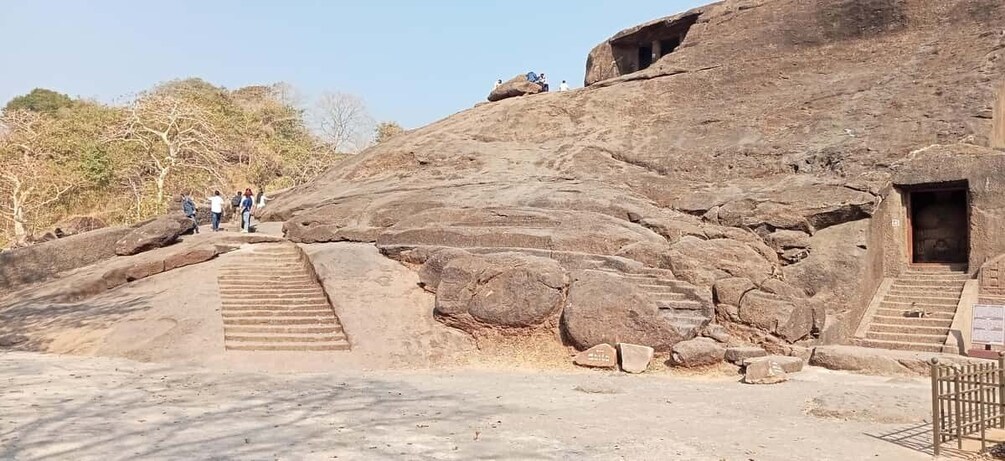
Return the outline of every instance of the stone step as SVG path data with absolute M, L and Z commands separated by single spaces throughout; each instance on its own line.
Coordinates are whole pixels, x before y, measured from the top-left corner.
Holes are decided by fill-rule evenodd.
M 218 286 L 221 291 L 226 290 L 230 291 L 245 290 L 264 290 L 270 292 L 302 291 L 307 290 L 320 290 L 321 288 L 316 284 L 300 282 L 298 283 L 272 282 L 267 282 L 263 284 L 240 284 L 229 282 L 222 283 L 218 282 Z
M 307 286 L 318 286 L 315 282 L 305 277 L 301 279 L 267 280 L 253 280 L 231 279 L 218 279 L 218 286 L 230 288 L 253 288 L 266 286 L 273 287 L 284 287 L 297 288 Z
M 886 295 L 893 296 L 922 297 L 930 296 L 939 297 L 949 297 L 958 298 L 962 293 L 962 289 L 948 288 L 910 288 L 899 287 L 895 288 L 891 288 Z
M 962 289 L 967 281 L 939 281 L 917 280 L 911 280 L 897 279 L 893 282 L 892 287 L 897 288 L 908 288 L 921 287 L 938 288 L 945 287 L 963 290 Z
M 700 302 L 688 300 L 659 300 L 656 302 L 659 309 L 684 310 L 701 310 L 705 307 Z
M 218 280 L 227 281 L 231 281 L 243 283 L 261 283 L 273 281 L 281 282 L 296 281 L 301 281 L 313 283 L 314 279 L 304 272 L 297 272 L 281 274 L 280 273 L 262 272 L 260 271 L 253 274 L 230 274 L 218 273 Z
M 910 265 L 907 269 L 907 272 L 912 273 L 951 272 L 958 272 L 967 273 L 968 265 L 964 263 L 956 263 L 944 264 L 933 263 L 929 264 Z
M 267 302 L 250 304 L 245 302 L 224 302 L 221 307 L 221 312 L 228 312 L 261 311 L 278 312 L 301 311 L 305 310 L 310 311 L 318 311 L 325 310 L 330 312 L 334 312 L 328 303 L 311 303 L 295 304 L 279 305 Z
M 334 312 L 330 309 L 318 309 L 314 310 L 300 309 L 274 310 L 232 310 L 225 309 L 220 312 L 224 319 L 254 317 L 252 318 L 263 317 L 317 317 L 334 316 Z
M 239 287 L 221 286 L 218 291 L 222 297 L 243 296 L 247 296 L 254 295 L 262 297 L 278 297 L 282 298 L 291 297 L 324 296 L 324 291 L 318 286 L 305 287 L 293 289 L 289 288 L 262 286 L 264 287 Z
M 289 325 L 333 325 L 338 321 L 334 315 L 320 317 L 256 317 L 234 318 L 224 318 L 224 326 L 250 326 Z
M 350 345 L 346 340 L 323 343 L 252 343 L 248 342 L 244 343 L 229 343 L 224 347 L 228 350 L 239 351 L 291 351 L 306 352 L 315 351 L 319 352 L 326 351 L 346 351 L 350 350 Z
M 915 303 L 905 303 L 884 301 L 880 303 L 880 307 L 886 309 L 896 309 L 906 311 L 922 309 L 928 312 L 946 312 L 955 313 L 958 305 L 944 305 Z
M 871 320 L 872 324 L 899 325 L 915 325 L 920 326 L 944 328 L 948 330 L 951 327 L 953 318 L 935 318 L 931 317 L 921 318 L 914 318 L 899 316 L 886 316 L 876 315 Z
M 343 328 L 339 325 L 309 326 L 302 326 L 295 325 L 291 326 L 228 326 L 224 328 L 225 334 L 321 334 L 325 333 L 329 334 L 343 333 Z
M 852 341 L 854 345 L 873 348 L 893 350 L 899 350 L 923 352 L 933 352 L 938 353 L 943 352 L 944 344 L 926 343 L 916 343 L 897 341 L 889 341 L 869 339 L 863 339 L 857 338 Z
M 263 263 L 260 265 L 230 265 L 219 268 L 219 273 L 226 275 L 251 275 L 266 274 L 270 275 L 287 273 L 294 274 L 305 273 L 304 266 L 297 264 L 281 264 Z
M 318 334 L 225 334 L 224 340 L 229 343 L 242 342 L 267 343 L 322 343 L 344 341 L 346 340 L 345 335 L 340 333 L 320 333 Z
M 948 335 L 914 334 L 904 333 L 892 333 L 874 332 L 870 330 L 866 334 L 866 339 L 885 341 L 893 341 L 913 343 L 922 343 L 945 344 Z
M 892 333 L 897 334 L 926 335 L 937 336 L 945 339 L 948 335 L 950 331 L 950 327 L 937 327 L 917 325 L 891 324 L 871 323 L 867 332 L 874 333 Z
M 254 295 L 244 295 L 230 294 L 220 297 L 224 303 L 268 303 L 278 305 L 302 304 L 317 303 L 327 303 L 327 298 L 321 294 L 309 295 L 288 296 Z
M 970 278 L 969 274 L 965 272 L 930 272 L 908 271 L 898 276 L 898 279 L 919 279 L 942 280 L 965 280 Z
M 882 316 L 906 318 L 912 318 L 905 316 L 906 310 L 898 309 L 891 309 L 881 308 L 876 311 L 876 316 Z M 952 321 L 955 315 L 955 312 L 938 312 L 932 311 L 924 318 L 928 319 L 941 320 L 948 320 Z
M 957 306 L 959 302 L 959 298 L 927 297 L 914 297 L 892 296 L 886 296 L 883 300 L 884 302 L 897 303 L 933 305 Z

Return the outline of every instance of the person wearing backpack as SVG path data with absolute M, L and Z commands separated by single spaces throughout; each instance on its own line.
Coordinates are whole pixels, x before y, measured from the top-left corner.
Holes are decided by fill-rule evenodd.
M 247 188 L 244 193 L 244 195 L 240 203 L 243 226 L 241 232 L 246 233 L 250 232 L 251 226 L 251 217 L 255 202 L 251 188 Z
M 236 221 L 240 223 L 241 221 L 240 208 L 241 202 L 243 198 L 243 191 L 237 191 L 235 195 L 231 198 L 230 202 L 232 209 L 231 222 Z
M 196 206 L 194 202 L 191 198 L 187 193 L 182 193 L 181 196 L 182 206 L 182 210 L 186 217 L 187 217 L 192 221 L 193 225 L 193 233 L 198 235 L 199 231 L 198 221 L 196 215 Z

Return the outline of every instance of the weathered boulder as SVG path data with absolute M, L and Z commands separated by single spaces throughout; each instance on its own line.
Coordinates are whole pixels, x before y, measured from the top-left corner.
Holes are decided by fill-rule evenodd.
M 743 382 L 749 384 L 775 384 L 787 381 L 789 379 L 787 374 L 781 366 L 776 362 L 772 360 L 761 360 L 750 364 L 745 369 Z
M 618 359 L 618 355 L 616 349 L 612 346 L 608 344 L 599 344 L 577 354 L 574 358 L 574 364 L 581 366 L 595 368 L 613 368 L 617 367 Z
M 759 347 L 749 346 L 744 346 L 742 347 L 731 347 L 726 349 L 724 359 L 729 362 L 738 365 L 742 365 L 748 359 L 767 356 L 767 352 L 763 349 Z
M 0 335 L 0 348 L 7 348 L 14 347 L 29 341 L 29 339 L 27 336 L 19 334 L 7 334 L 5 335 Z
M 451 325 L 470 331 L 486 326 L 516 328 L 540 325 L 557 313 L 565 301 L 565 292 L 569 279 L 564 270 L 553 260 L 518 254 L 495 254 L 491 255 L 470 255 L 453 258 L 444 266 L 436 292 L 435 314 Z
M 134 229 L 116 243 L 116 254 L 121 256 L 132 255 L 169 245 L 177 240 L 179 236 L 192 229 L 192 222 L 182 214 L 169 214 L 155 219 Z
M 102 277 L 108 290 L 126 283 L 142 279 L 164 272 L 165 268 L 165 264 L 164 260 L 158 259 L 148 260 L 138 261 L 129 265 L 115 268 L 105 273 Z
M 487 99 L 491 102 L 494 102 L 509 98 L 521 96 L 537 94 L 543 91 L 542 86 L 528 81 L 526 75 L 519 75 L 503 83 L 491 91 Z
M 116 242 L 131 232 L 129 228 L 116 227 L 98 230 L 12 250 L 0 252 L 0 295 L 19 287 L 52 279 L 63 272 L 90 265 L 115 256 Z
M 219 251 L 215 246 L 209 245 L 204 245 L 173 254 L 164 259 L 164 271 L 168 271 L 185 266 L 201 263 L 212 259 L 218 255 Z
M 716 340 L 718 342 L 725 344 L 729 343 L 732 338 L 726 328 L 718 324 L 709 324 L 702 333 L 703 336 Z
M 447 264 L 453 259 L 460 256 L 470 256 L 470 253 L 463 250 L 451 248 L 447 248 L 436 251 L 427 257 L 423 259 L 422 265 L 418 273 L 420 282 L 419 282 L 423 289 L 432 293 L 435 293 L 440 283 L 443 272 Z
M 745 295 L 739 309 L 739 317 L 743 322 L 792 342 L 802 339 L 810 335 L 814 322 L 812 309 L 804 303 L 797 305 L 791 301 L 776 295 L 760 291 L 752 291 Z
M 654 350 L 652 347 L 623 343 L 619 343 L 618 348 L 621 366 L 621 369 L 626 372 L 635 374 L 642 373 L 646 371 L 654 355 Z
M 742 362 L 745 367 L 749 367 L 755 363 L 763 361 L 771 361 L 776 363 L 788 374 L 796 373 L 802 371 L 804 365 L 804 361 L 798 357 L 774 355 L 748 358 Z
M 935 357 L 942 363 L 952 365 L 962 365 L 988 362 L 981 359 L 975 359 L 959 355 L 887 350 L 850 346 L 837 345 L 833 346 L 816 346 L 808 364 L 833 370 L 848 371 L 865 374 L 882 375 L 911 375 L 928 376 L 930 372 L 930 360 Z
M 657 351 L 667 351 L 684 337 L 666 320 L 658 315 L 658 308 L 653 300 L 635 285 L 611 274 L 584 271 L 576 273 L 569 289 L 568 299 L 562 315 L 562 328 L 569 342 L 580 350 L 599 344 L 624 342 L 651 345 Z
M 766 244 L 781 255 L 785 250 L 796 249 L 804 249 L 810 247 L 810 236 L 806 232 L 789 230 L 778 230 L 768 235 L 765 239 Z
M 756 283 L 760 283 L 769 277 L 773 271 L 773 264 L 762 255 L 745 243 L 730 239 L 703 240 L 692 236 L 686 236 L 671 247 L 670 257 L 673 272 L 684 280 L 696 285 L 709 286 L 719 279 L 731 277 L 740 277 L 748 279 Z
M 672 363 L 677 366 L 688 367 L 695 367 L 715 364 L 723 361 L 725 356 L 725 348 L 715 341 L 709 338 L 700 337 L 694 339 L 683 341 L 674 345 L 672 350 L 671 359 Z
M 746 293 L 755 289 L 757 287 L 749 279 L 736 277 L 717 280 L 714 285 L 715 302 L 735 306 L 740 306 L 742 298 Z

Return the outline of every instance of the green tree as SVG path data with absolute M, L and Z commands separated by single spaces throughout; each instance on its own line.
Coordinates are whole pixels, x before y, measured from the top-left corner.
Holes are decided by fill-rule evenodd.
M 15 97 L 7 103 L 4 109 L 7 112 L 19 110 L 53 114 L 62 108 L 69 107 L 74 103 L 73 99 L 66 95 L 55 91 L 41 88 L 36 88 L 27 94 Z

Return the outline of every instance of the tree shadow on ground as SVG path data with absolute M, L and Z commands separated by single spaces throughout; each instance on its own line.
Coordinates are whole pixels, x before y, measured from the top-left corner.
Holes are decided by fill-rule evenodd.
M 505 440 L 495 441 L 490 450 L 478 450 L 477 435 L 472 428 L 493 423 L 496 415 L 518 410 L 494 403 L 475 402 L 458 393 L 422 390 L 403 382 L 364 378 L 332 383 L 333 375 L 280 377 L 246 374 L 178 373 L 176 369 L 154 368 L 138 373 L 115 372 L 108 387 L 87 380 L 92 389 L 76 389 L 35 397 L 36 404 L 0 405 L 15 427 L 0 432 L 0 459 L 43 460 L 72 458 L 85 459 L 299 459 L 319 457 L 437 459 L 497 459 L 502 449 L 508 459 L 552 459 L 560 454 L 551 444 L 518 444 Z M 42 371 L 34 375 L 17 377 L 23 388 L 49 385 L 55 380 L 76 378 L 75 374 L 57 377 Z M 0 377 L 6 374 L 0 362 Z
M 149 300 L 152 295 L 135 296 L 131 295 L 118 294 L 74 303 L 58 303 L 49 298 L 42 298 L 19 300 L 0 308 L 0 336 L 15 335 L 27 339 L 14 347 L 19 350 L 45 351 L 52 340 L 45 334 L 67 332 L 82 329 L 105 329 L 134 313 L 147 310 L 151 307 Z

